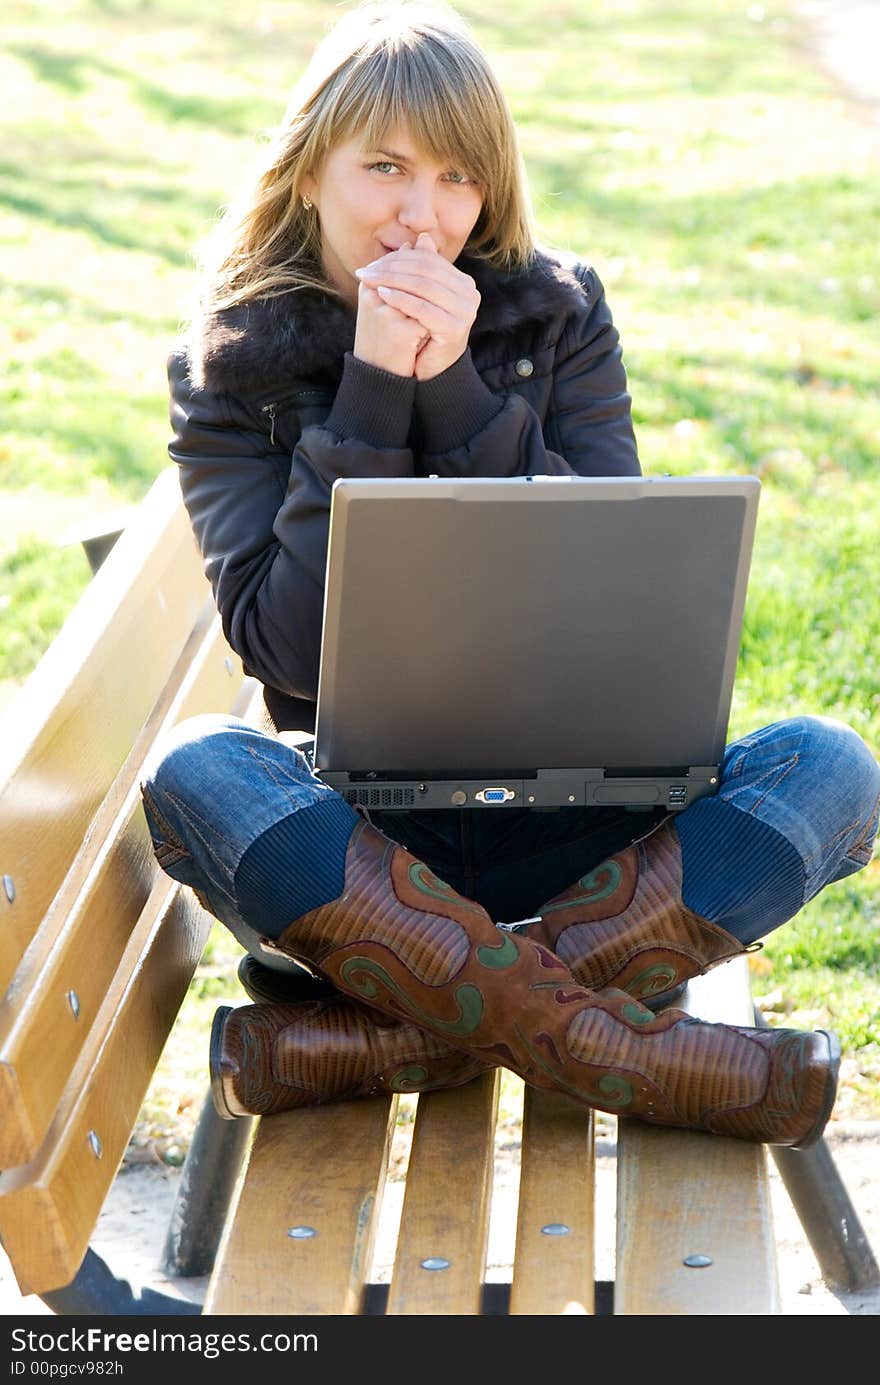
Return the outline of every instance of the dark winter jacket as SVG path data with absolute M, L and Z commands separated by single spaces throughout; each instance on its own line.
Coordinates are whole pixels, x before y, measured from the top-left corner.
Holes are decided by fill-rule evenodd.
M 474 278 L 482 298 L 465 355 L 445 372 L 426 383 L 390 374 L 353 358 L 355 314 L 338 300 L 309 289 L 215 313 L 198 322 L 188 345 L 170 356 L 172 459 L 180 465 L 182 491 L 228 639 L 249 672 L 264 684 L 266 705 L 278 729 L 314 729 L 331 484 L 340 476 L 625 475 L 640 472 L 619 341 L 599 280 L 591 269 L 542 253 L 530 270 L 507 276 L 463 255 L 456 265 Z

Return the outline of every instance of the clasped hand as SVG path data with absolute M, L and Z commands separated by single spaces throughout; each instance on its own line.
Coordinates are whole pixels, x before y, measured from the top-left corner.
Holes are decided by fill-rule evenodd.
M 473 280 L 439 254 L 430 234 L 422 232 L 412 247 L 409 243 L 355 272 L 360 282 L 354 355 L 363 361 L 396 374 L 428 380 L 445 370 L 463 355 L 481 298 Z

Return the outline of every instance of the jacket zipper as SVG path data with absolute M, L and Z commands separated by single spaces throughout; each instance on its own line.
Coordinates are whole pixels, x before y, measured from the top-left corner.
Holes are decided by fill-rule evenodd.
M 309 400 L 314 401 L 326 401 L 328 405 L 332 403 L 332 396 L 328 396 L 326 391 L 314 389 L 297 390 L 297 392 L 280 400 L 267 403 L 260 406 L 260 411 L 269 417 L 270 425 L 270 445 L 275 443 L 275 424 L 279 405 L 285 407 Z
M 261 406 L 261 411 L 268 414 L 271 426 L 270 431 L 270 444 L 274 444 L 275 440 L 275 426 L 277 404 L 273 402 Z

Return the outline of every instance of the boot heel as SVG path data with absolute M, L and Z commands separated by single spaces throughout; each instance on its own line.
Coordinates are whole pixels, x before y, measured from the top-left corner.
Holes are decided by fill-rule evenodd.
M 214 1107 L 220 1117 L 227 1120 L 237 1119 L 243 1112 L 230 1108 L 224 1086 L 224 1076 L 222 1066 L 222 1045 L 224 1029 L 227 1017 L 232 1013 L 233 1006 L 220 1006 L 216 1012 L 212 1024 L 209 1053 L 210 1087 Z
M 836 1035 L 831 1032 L 820 1029 L 814 1032 L 823 1034 L 828 1042 L 829 1052 L 829 1063 L 826 1081 L 826 1091 L 825 1102 L 817 1120 L 805 1137 L 792 1147 L 796 1149 L 806 1149 L 817 1143 L 822 1136 L 836 1101 L 841 1057 L 840 1043 Z
M 341 994 L 335 986 L 302 967 L 291 964 L 289 972 L 281 972 L 265 965 L 252 955 L 246 953 L 239 962 L 237 974 L 240 983 L 252 1002 L 292 1004 L 308 1000 L 324 999 Z

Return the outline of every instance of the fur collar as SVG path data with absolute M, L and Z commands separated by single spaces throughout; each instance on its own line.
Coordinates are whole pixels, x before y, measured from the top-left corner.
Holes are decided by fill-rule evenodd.
M 196 386 L 246 397 L 260 397 L 295 382 L 332 384 L 340 379 L 344 353 L 354 346 L 355 314 L 336 299 L 314 290 L 300 290 L 274 299 L 258 301 L 201 317 L 194 322 L 188 352 L 191 378 Z M 540 322 L 567 315 L 584 300 L 584 287 L 558 256 L 541 250 L 528 270 L 506 275 L 469 256 L 459 257 L 458 267 L 472 275 L 482 296 L 470 339 L 513 332 L 524 321 Z

